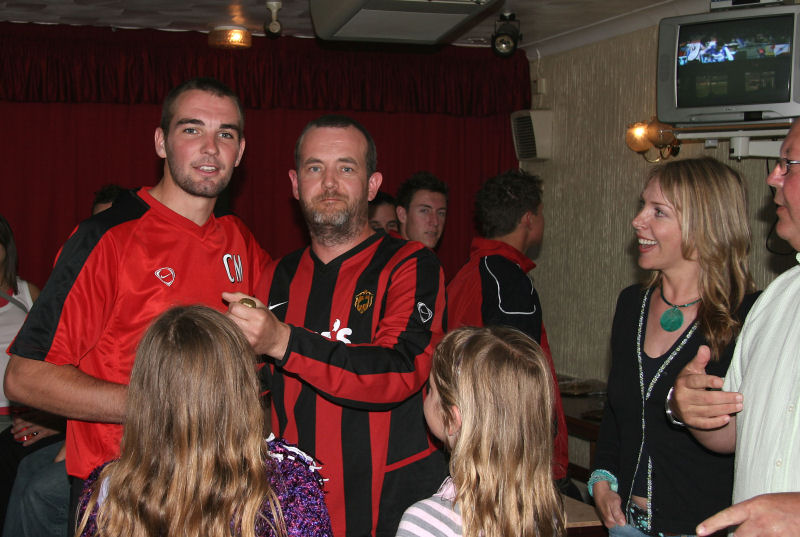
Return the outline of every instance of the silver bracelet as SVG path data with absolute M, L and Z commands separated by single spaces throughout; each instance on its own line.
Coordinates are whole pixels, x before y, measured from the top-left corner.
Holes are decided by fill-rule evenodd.
M 667 418 L 671 424 L 677 426 L 682 427 L 686 427 L 686 424 L 678 420 L 674 415 L 671 409 L 670 404 L 674 390 L 674 386 L 670 388 L 665 401 L 665 411 Z

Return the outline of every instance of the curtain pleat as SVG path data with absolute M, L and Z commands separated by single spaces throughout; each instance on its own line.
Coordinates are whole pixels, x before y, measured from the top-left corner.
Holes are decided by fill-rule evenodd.
M 436 47 L 404 47 L 369 44 L 331 44 L 312 39 L 284 38 L 274 40 L 255 37 L 253 48 L 236 52 L 209 49 L 205 34 L 197 33 L 0 23 L 0 53 L 3 81 L 0 87 L 0 100 L 22 102 L 54 102 L 132 104 L 159 104 L 168 90 L 189 77 L 200 75 L 214 76 L 234 87 L 242 96 L 247 108 L 264 109 L 348 110 L 394 112 L 437 113 L 467 117 L 507 113 L 529 106 L 528 62 L 522 52 L 509 59 L 498 59 L 488 48 Z

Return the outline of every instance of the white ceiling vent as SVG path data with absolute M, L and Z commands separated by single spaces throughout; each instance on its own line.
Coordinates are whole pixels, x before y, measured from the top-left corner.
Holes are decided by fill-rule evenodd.
M 501 0 L 310 0 L 310 12 L 316 35 L 322 39 L 352 41 L 396 42 L 418 44 L 435 44 L 444 42 L 460 29 L 464 29 L 480 15 L 485 14 Z

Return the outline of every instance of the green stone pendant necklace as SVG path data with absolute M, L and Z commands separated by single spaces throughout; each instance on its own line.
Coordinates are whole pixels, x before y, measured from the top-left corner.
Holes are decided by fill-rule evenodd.
M 660 317 L 660 324 L 663 329 L 668 332 L 673 332 L 677 330 L 682 326 L 684 317 L 679 308 L 683 308 L 691 306 L 699 302 L 702 298 L 699 298 L 689 303 L 681 305 L 671 303 L 664 297 L 663 290 L 663 286 L 660 286 L 660 296 L 663 302 L 670 306 Z

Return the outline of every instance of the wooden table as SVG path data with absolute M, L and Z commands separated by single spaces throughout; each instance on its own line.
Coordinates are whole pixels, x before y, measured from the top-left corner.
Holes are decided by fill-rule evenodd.
M 606 528 L 602 524 L 593 507 L 570 497 L 562 495 L 567 519 L 567 533 L 568 537 L 607 537 L 608 533 Z

